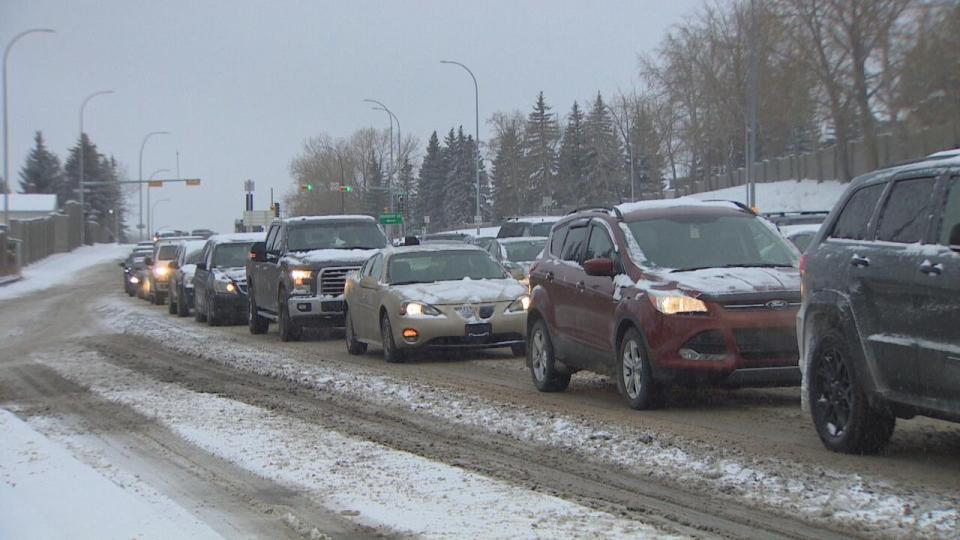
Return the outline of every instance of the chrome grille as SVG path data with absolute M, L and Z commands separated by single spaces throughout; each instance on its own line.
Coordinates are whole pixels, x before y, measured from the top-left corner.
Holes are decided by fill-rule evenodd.
M 359 267 L 336 267 L 334 268 L 325 268 L 320 271 L 319 288 L 318 295 L 339 296 L 343 294 L 347 274 L 359 269 Z

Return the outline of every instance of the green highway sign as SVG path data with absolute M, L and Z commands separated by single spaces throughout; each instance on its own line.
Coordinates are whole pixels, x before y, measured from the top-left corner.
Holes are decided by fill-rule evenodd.
M 398 225 L 403 223 L 403 219 L 402 214 L 398 213 L 385 213 L 379 215 L 379 223 L 383 225 Z

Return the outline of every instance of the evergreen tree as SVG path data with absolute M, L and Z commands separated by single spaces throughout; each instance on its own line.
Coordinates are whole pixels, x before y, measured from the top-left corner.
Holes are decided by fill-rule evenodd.
M 576 207 L 584 204 L 587 190 L 588 164 L 589 160 L 588 151 L 588 142 L 584 122 L 584 114 L 575 100 L 567 120 L 560 149 L 556 200 L 559 207 Z
M 456 133 L 452 129 L 445 139 L 446 167 L 446 176 L 442 191 L 443 222 L 444 229 L 472 223 L 471 217 L 475 214 L 475 166 L 472 160 L 474 143 L 472 137 L 465 136 L 461 125 Z
M 657 132 L 653 118 L 645 108 L 637 104 L 630 113 L 631 119 L 631 141 L 633 145 L 634 158 L 636 162 L 634 168 L 636 188 L 636 193 L 640 199 L 663 198 L 663 171 L 666 163 L 660 148 L 660 136 Z
M 498 124 L 498 132 L 493 142 L 496 151 L 492 166 L 493 184 L 492 188 L 493 205 L 496 219 L 520 215 L 523 204 L 523 196 L 525 195 L 526 181 L 523 143 L 521 130 L 522 126 L 522 116 L 517 122 L 510 118 L 503 118 Z
M 56 155 L 48 150 L 41 131 L 37 131 L 34 138 L 35 146 L 30 152 L 20 174 L 20 188 L 23 193 L 59 193 L 63 180 L 63 173 L 59 159 Z
M 382 160 L 378 158 L 375 151 L 371 149 L 366 160 L 364 167 L 365 190 L 363 194 L 366 213 L 376 216 L 387 210 L 389 206 L 389 198 L 383 173 Z
M 108 182 L 112 184 L 86 186 L 85 200 L 86 218 L 108 226 L 113 222 L 112 212 L 122 212 L 123 200 L 120 184 L 116 183 L 119 179 L 118 165 L 115 159 L 106 157 L 99 153 L 96 145 L 91 142 L 86 134 L 82 134 L 77 144 L 71 148 L 65 166 L 65 177 L 58 192 L 58 200 L 61 205 L 70 200 L 79 201 L 79 169 L 81 144 L 83 146 L 84 170 L 84 182 Z
M 557 156 L 556 149 L 559 138 L 559 127 L 550 106 L 546 104 L 542 90 L 534 106 L 533 111 L 529 114 L 525 128 L 525 151 L 527 166 L 527 183 L 523 204 L 522 211 L 540 213 L 543 197 L 554 195 L 557 169 Z
M 624 194 L 623 155 L 619 140 L 614 129 L 613 121 L 599 92 L 585 121 L 588 148 L 587 181 L 587 190 L 583 195 L 583 204 L 607 204 L 619 201 Z
M 432 222 L 426 226 L 430 230 L 439 230 L 438 226 L 442 221 L 441 205 L 442 195 L 441 191 L 445 177 L 445 169 L 443 153 L 435 130 L 429 139 L 425 156 L 420 168 L 417 191 L 417 213 L 421 224 L 426 216 Z
M 400 163 L 399 178 L 399 189 L 402 193 L 402 207 L 397 209 L 402 212 L 405 224 L 418 223 L 419 219 L 417 212 L 417 188 L 416 181 L 413 174 L 413 165 L 410 161 L 408 156 L 404 155 Z

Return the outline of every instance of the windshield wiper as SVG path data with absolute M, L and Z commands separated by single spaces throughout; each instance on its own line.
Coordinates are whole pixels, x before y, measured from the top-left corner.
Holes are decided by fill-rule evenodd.
M 706 266 L 682 268 L 670 270 L 671 273 L 686 272 L 716 268 L 793 268 L 793 265 L 766 263 L 753 263 L 751 264 L 730 264 Z

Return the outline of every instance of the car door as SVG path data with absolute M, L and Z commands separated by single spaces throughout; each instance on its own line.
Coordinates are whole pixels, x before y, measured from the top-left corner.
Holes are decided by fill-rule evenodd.
M 580 282 L 576 284 L 578 297 L 576 305 L 577 312 L 576 337 L 583 346 L 591 351 L 591 359 L 599 364 L 607 364 L 613 356 L 612 341 L 615 311 L 618 302 L 614 299 L 615 291 L 613 278 L 606 276 L 591 276 L 583 272 Z M 620 273 L 622 268 L 616 248 L 609 229 L 602 220 L 594 219 L 589 227 L 589 236 L 583 257 L 583 261 L 599 258 L 607 258 L 614 261 L 615 272 Z
M 251 263 L 253 271 L 252 279 L 254 283 L 254 299 L 258 307 L 271 310 L 274 302 L 274 298 L 270 293 L 271 288 L 268 276 L 267 267 L 271 264 L 264 261 L 260 261 Z M 264 252 L 266 253 L 277 237 L 279 232 L 279 223 L 275 223 L 269 228 L 264 245 Z
M 860 250 L 860 261 L 851 260 L 852 270 L 859 284 L 860 312 L 858 317 L 859 329 L 874 357 L 878 373 L 885 386 L 896 391 L 913 393 L 922 391 L 917 362 L 915 340 L 909 337 L 919 313 L 914 289 L 915 276 L 923 255 L 918 246 L 927 238 L 935 191 L 935 177 L 925 177 L 897 179 L 891 184 L 881 206 L 874 241 Z
M 210 266 L 212 263 L 213 242 L 208 241 L 205 245 L 202 252 L 201 259 L 202 265 L 198 265 L 195 271 L 193 280 L 194 286 L 194 301 L 196 308 L 202 312 L 205 307 L 206 294 L 211 271 Z
M 911 335 L 915 337 L 918 369 L 923 397 L 956 401 L 960 399 L 960 222 L 960 175 L 943 180 L 943 188 L 938 199 L 930 243 L 923 252 L 916 267 L 914 293 L 918 307 L 915 320 L 910 323 Z
M 275 313 L 279 313 L 279 290 L 281 279 L 280 272 L 282 271 L 280 260 L 285 248 L 285 228 L 283 224 L 279 223 L 276 228 L 276 232 L 271 243 L 266 246 L 266 261 L 263 266 L 264 272 L 263 279 L 266 284 L 264 305 L 270 307 L 266 308 Z
M 379 341 L 380 337 L 379 314 L 379 291 L 385 259 L 383 254 L 379 253 L 371 258 L 365 266 L 366 274 L 362 275 L 357 287 L 359 311 L 356 318 L 352 319 L 355 326 L 359 329 L 358 334 L 367 339 Z
M 581 361 L 584 357 L 582 341 L 579 337 L 578 320 L 579 304 L 582 300 L 578 287 L 582 287 L 585 276 L 581 263 L 583 250 L 586 244 L 588 232 L 588 219 L 575 221 L 569 226 L 560 255 L 555 265 L 555 278 L 551 295 L 554 306 L 554 313 L 556 329 L 554 342 L 556 346 L 562 349 L 561 357 L 570 359 L 572 364 L 582 367 Z

